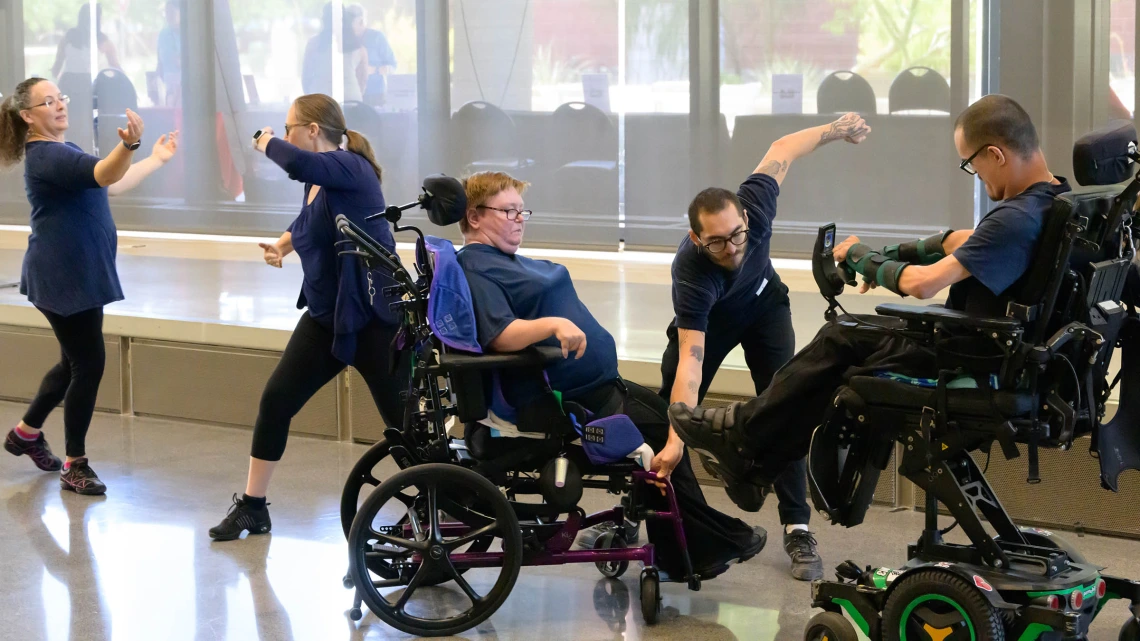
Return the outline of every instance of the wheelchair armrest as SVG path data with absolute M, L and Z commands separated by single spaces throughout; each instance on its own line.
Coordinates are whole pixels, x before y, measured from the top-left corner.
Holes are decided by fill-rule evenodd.
M 876 306 L 876 313 L 885 316 L 900 318 L 909 321 L 915 321 L 984 330 L 993 330 L 1007 332 L 1013 332 L 1021 329 L 1022 325 L 1019 320 L 1012 318 L 998 318 L 977 316 L 958 311 L 935 306 L 928 306 L 906 305 L 894 303 L 888 303 Z
M 542 347 L 531 346 L 521 351 L 512 353 L 499 353 L 478 355 L 447 353 L 440 355 L 439 362 L 439 369 L 449 374 L 461 371 L 477 371 L 497 369 L 507 369 L 525 367 L 544 366 L 562 359 L 562 352 L 560 347 L 540 346 Z

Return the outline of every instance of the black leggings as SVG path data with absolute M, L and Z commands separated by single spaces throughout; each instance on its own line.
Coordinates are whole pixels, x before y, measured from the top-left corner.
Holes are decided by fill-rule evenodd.
M 346 365 L 331 354 L 334 334 L 311 318 L 307 310 L 300 319 L 275 370 L 268 381 L 262 395 L 252 443 L 251 457 L 268 461 L 278 461 L 284 454 L 291 420 L 316 392 L 345 369 Z M 390 344 L 398 328 L 374 321 L 358 334 L 354 366 L 364 379 L 384 421 L 391 427 L 402 426 L 403 407 L 399 392 L 406 390 L 408 377 L 403 358 L 394 376 L 389 374 Z
M 100 307 L 63 317 L 47 310 L 40 309 L 49 322 L 61 347 L 61 360 L 44 376 L 37 394 L 27 409 L 23 422 L 30 427 L 40 429 L 53 409 L 63 401 L 64 407 L 65 445 L 67 457 L 85 457 L 85 439 L 96 403 L 96 399 L 105 365 L 105 346 L 102 330 L 104 310 Z

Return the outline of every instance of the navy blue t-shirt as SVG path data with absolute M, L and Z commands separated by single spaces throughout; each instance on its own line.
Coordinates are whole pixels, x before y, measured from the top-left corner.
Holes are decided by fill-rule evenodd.
M 953 254 L 972 276 L 951 286 L 946 307 L 974 314 L 999 317 L 1005 316 L 1008 297 L 1003 295 L 1026 273 L 1034 259 L 1047 214 L 1050 210 L 1055 196 L 1071 190 L 1066 178 L 1056 177 L 1060 184 L 1043 182 L 1032 185 L 1021 193 L 999 203 L 983 217 L 970 237 Z
M 677 328 L 707 332 L 710 315 L 715 308 L 719 316 L 727 313 L 729 317 L 739 316 L 746 318 L 762 292 L 775 275 L 770 259 L 770 241 L 780 187 L 770 175 L 757 173 L 750 176 L 741 184 L 737 194 L 743 206 L 748 226 L 748 242 L 741 265 L 733 272 L 714 264 L 687 235 L 679 245 L 672 267 L 672 296 L 675 314 L 675 323 Z
M 95 180 L 94 169 L 100 158 L 84 153 L 75 143 L 36 141 L 25 146 L 25 186 L 28 200 L 32 207 L 30 219 L 31 231 L 22 268 L 20 291 L 35 306 L 62 316 L 100 307 L 124 298 L 116 269 L 117 233 L 109 206 L 107 189 Z
M 365 158 L 353 152 L 342 150 L 319 153 L 304 151 L 281 139 L 272 138 L 266 146 L 266 156 L 285 170 L 292 179 L 306 183 L 300 215 L 289 225 L 293 247 L 301 261 L 304 276 L 297 307 L 307 309 L 313 319 L 334 333 L 333 354 L 348 365 L 353 363 L 357 333 L 374 319 L 394 326 L 397 317 L 388 309 L 391 302 L 383 294 L 383 289 L 393 282 L 379 270 L 374 271 L 375 296 L 370 300 L 365 267 L 356 256 L 340 256 L 336 242 L 343 239 L 335 223 L 336 215 L 343 214 L 389 251 L 395 251 L 395 242 L 385 219 L 366 221 L 366 216 L 384 211 L 385 202 L 377 175 Z M 308 195 L 313 184 L 321 187 L 312 203 L 308 203 Z
M 587 346 L 581 359 L 575 359 L 573 355 L 552 365 L 546 370 L 552 389 L 560 392 L 567 398 L 574 398 L 618 377 L 616 345 L 614 339 L 597 321 L 578 297 L 568 271 L 564 266 L 548 261 L 507 254 L 492 246 L 483 244 L 468 244 L 458 252 L 458 261 L 464 270 L 472 295 L 479 343 L 485 350 L 514 319 L 533 320 L 549 317 L 567 318 L 585 333 Z M 558 346 L 559 342 L 552 336 L 538 345 Z

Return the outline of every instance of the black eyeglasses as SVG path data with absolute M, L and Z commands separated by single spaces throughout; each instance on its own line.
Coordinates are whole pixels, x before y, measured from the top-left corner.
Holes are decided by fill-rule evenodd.
M 506 209 L 483 205 L 476 208 L 488 209 L 505 213 L 508 220 L 517 222 L 518 221 L 527 221 L 533 214 L 532 210 L 523 210 L 512 208 Z
M 70 102 L 70 97 L 66 95 L 61 95 L 56 98 L 48 98 L 42 103 L 30 106 L 29 109 L 36 108 L 42 106 L 46 106 L 50 109 L 54 107 L 57 101 L 65 105 Z
M 972 165 L 972 160 L 984 150 L 994 145 L 987 143 L 976 150 L 971 156 L 960 163 L 960 169 L 972 176 L 977 174 L 976 170 Z
M 745 243 L 747 238 L 748 228 L 744 228 L 734 233 L 726 238 L 718 238 L 706 243 L 702 243 L 703 248 L 713 254 L 719 254 L 727 249 L 727 245 L 730 241 L 734 246 L 739 246 Z

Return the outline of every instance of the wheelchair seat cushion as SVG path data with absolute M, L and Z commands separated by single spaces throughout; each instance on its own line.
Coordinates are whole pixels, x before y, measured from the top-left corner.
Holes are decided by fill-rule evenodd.
M 947 409 L 951 415 L 979 416 L 983 417 L 998 414 L 1002 417 L 1007 418 L 1028 414 L 1036 401 L 1031 394 L 1002 390 L 992 391 L 983 389 L 959 388 L 947 390 Z M 854 376 L 847 385 L 869 405 L 905 409 L 913 409 L 918 413 L 924 407 L 933 407 L 935 390 L 889 379 L 870 376 Z

